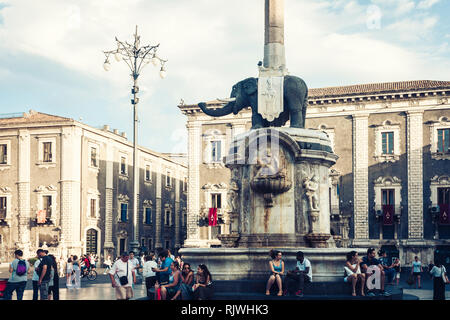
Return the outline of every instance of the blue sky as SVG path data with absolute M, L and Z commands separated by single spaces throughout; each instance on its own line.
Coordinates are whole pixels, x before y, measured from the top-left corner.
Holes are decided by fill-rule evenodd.
M 229 0 L 225 1 L 191 0 L 116 0 L 0 0 L 0 114 L 22 112 L 32 109 L 41 112 L 69 117 L 95 127 L 106 124 L 125 132 L 132 138 L 132 121 L 129 71 L 124 63 L 113 63 L 110 73 L 103 70 L 104 50 L 113 50 L 115 46 L 114 36 L 130 42 L 137 24 L 143 45 L 160 43 L 159 55 L 167 60 L 167 79 L 161 80 L 157 69 L 149 65 L 140 76 L 139 133 L 139 144 L 160 152 L 185 152 L 187 144 L 186 120 L 177 107 L 181 99 L 189 104 L 228 96 L 234 83 L 249 76 L 257 76 L 257 62 L 263 59 L 263 29 L 264 25 L 263 0 Z M 427 79 L 436 80 L 450 80 L 450 19 L 450 1 L 444 0 L 333 0 L 285 0 L 285 38 L 287 66 L 291 74 L 302 77 L 310 88 L 378 82 Z

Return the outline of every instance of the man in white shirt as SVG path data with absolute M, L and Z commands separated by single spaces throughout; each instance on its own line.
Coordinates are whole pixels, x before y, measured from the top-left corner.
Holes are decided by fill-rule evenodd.
M 125 252 L 121 254 L 121 258 L 114 263 L 109 273 L 110 278 L 112 283 L 112 287 L 116 289 L 116 300 L 128 300 L 133 297 L 133 293 L 132 284 L 136 282 L 136 278 L 134 269 L 132 264 L 129 260 L 129 254 Z
M 151 253 L 149 255 L 145 257 L 145 262 L 143 266 L 143 276 L 145 280 L 146 288 L 147 292 L 147 296 L 150 298 L 151 296 L 149 292 L 150 287 L 151 289 L 155 284 L 157 279 L 156 276 L 156 272 L 154 272 L 154 269 L 157 269 L 157 264 L 154 260 L 154 255 L 155 254 Z
M 296 269 L 291 271 L 288 271 L 287 276 L 287 281 L 291 283 L 290 286 L 288 282 L 288 287 L 290 287 L 294 281 L 298 283 L 298 291 L 294 294 L 298 296 L 303 296 L 304 284 L 307 283 L 312 282 L 312 270 L 310 261 L 304 257 L 304 253 L 300 250 L 296 255 L 297 262 Z

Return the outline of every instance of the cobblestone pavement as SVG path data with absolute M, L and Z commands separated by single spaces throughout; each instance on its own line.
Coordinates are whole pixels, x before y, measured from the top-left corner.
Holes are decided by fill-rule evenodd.
M 65 283 L 65 279 L 61 279 L 60 284 L 60 300 L 115 300 L 115 291 L 111 286 L 109 276 L 103 274 L 104 269 L 97 269 L 98 273 L 98 278 L 94 281 L 90 281 L 86 279 L 81 279 L 81 289 L 67 289 Z M 406 282 L 407 275 L 403 274 L 399 286 L 404 287 L 403 294 L 411 294 L 420 298 L 420 300 L 432 300 L 433 294 L 433 286 L 432 282 L 428 276 L 423 276 L 422 289 L 414 289 L 414 287 L 410 287 Z M 134 285 L 134 299 L 138 299 L 146 297 L 146 290 L 144 284 Z M 29 280 L 24 295 L 25 300 L 32 300 L 32 285 L 31 280 Z M 9 278 L 8 266 L 7 264 L 0 264 L 0 278 Z M 446 299 L 450 301 L 450 286 L 446 285 Z M 14 293 L 13 299 L 16 298 Z

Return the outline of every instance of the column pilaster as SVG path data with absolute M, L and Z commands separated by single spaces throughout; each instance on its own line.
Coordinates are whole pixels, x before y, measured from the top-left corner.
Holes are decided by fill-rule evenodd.
M 355 114 L 353 117 L 353 182 L 354 204 L 354 238 L 356 241 L 369 239 L 369 221 L 368 180 L 368 114 Z
M 423 156 L 423 110 L 407 111 L 407 165 L 408 187 L 408 239 L 423 239 Z

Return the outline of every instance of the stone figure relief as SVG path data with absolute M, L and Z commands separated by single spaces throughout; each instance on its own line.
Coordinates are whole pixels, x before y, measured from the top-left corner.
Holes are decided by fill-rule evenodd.
M 308 199 L 309 205 L 309 210 L 319 210 L 319 199 L 317 193 L 319 186 L 318 180 L 315 174 L 314 174 L 310 177 L 308 176 L 306 172 L 303 171 L 303 186 L 305 190 L 305 193 Z
M 282 151 L 278 149 L 278 156 L 274 155 L 269 148 L 262 152 L 260 150 L 258 153 L 263 155 L 256 158 L 256 167 L 257 171 L 254 178 L 277 177 L 286 177 L 287 174 L 285 157 Z
M 228 205 L 228 212 L 233 213 L 238 213 L 239 204 L 238 200 L 239 194 L 239 187 L 236 181 L 232 181 L 227 195 Z

